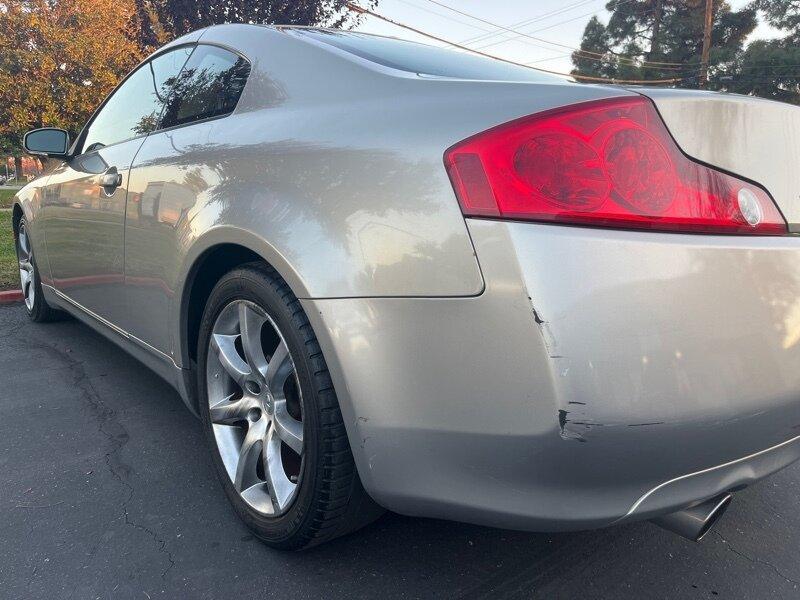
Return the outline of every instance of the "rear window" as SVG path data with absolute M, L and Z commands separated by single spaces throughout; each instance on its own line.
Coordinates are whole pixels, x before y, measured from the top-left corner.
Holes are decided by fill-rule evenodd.
M 322 30 L 295 30 L 367 60 L 387 67 L 424 75 L 463 79 L 543 82 L 564 81 L 553 76 L 531 69 L 480 56 L 398 39 L 347 32 L 338 32 Z

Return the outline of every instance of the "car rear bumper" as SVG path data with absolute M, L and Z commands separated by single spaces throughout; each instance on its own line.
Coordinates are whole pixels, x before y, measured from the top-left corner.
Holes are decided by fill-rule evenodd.
M 329 362 L 363 484 L 379 503 L 398 512 L 531 530 L 566 530 L 601 526 L 675 511 L 697 501 L 750 484 L 800 458 L 800 266 L 800 239 L 680 235 L 471 220 L 467 221 L 485 281 L 485 292 L 473 298 L 416 298 L 324 299 L 303 301 Z

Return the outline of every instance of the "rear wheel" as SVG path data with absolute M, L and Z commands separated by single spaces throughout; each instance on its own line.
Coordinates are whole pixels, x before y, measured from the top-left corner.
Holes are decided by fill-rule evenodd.
M 355 468 L 338 403 L 321 350 L 302 307 L 278 274 L 266 265 L 252 264 L 225 274 L 212 291 L 203 316 L 198 344 L 199 366 L 200 411 L 217 473 L 227 494 L 240 517 L 265 542 L 279 548 L 300 549 L 352 531 L 376 518 L 381 512 L 363 490 Z
M 38 269 L 34 256 L 33 248 L 26 219 L 22 217 L 17 228 L 16 243 L 16 250 L 18 259 L 21 289 L 26 308 L 30 318 L 35 322 L 45 322 L 57 320 L 63 317 L 63 313 L 51 307 L 44 298 Z

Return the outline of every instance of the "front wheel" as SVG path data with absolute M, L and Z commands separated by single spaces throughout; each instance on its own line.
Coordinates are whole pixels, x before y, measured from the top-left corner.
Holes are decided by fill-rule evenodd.
M 27 221 L 24 217 L 20 220 L 16 233 L 16 249 L 19 269 L 21 289 L 26 308 L 29 316 L 34 322 L 46 322 L 58 320 L 63 317 L 63 313 L 51 307 L 44 298 L 39 271 L 34 256 L 33 245 L 29 234 Z
M 262 264 L 250 264 L 226 274 L 214 287 L 204 312 L 198 343 L 199 367 L 200 412 L 217 474 L 237 513 L 258 536 L 273 547 L 298 550 L 339 536 L 374 520 L 381 512 L 364 491 L 354 465 L 337 398 L 322 353 L 301 305 L 274 270 Z

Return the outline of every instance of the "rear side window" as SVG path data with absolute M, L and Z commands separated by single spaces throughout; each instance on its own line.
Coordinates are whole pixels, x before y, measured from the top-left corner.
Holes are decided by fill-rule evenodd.
M 198 45 L 188 60 L 173 87 L 171 96 L 160 124 L 161 128 L 171 127 L 210 118 L 224 116 L 233 112 L 240 97 L 250 72 L 250 65 L 247 60 L 231 52 L 214 46 Z
M 325 30 L 294 30 L 367 60 L 388 67 L 418 74 L 452 78 L 486 80 L 547 82 L 564 80 L 532 69 L 480 56 L 398 39 L 350 32 L 337 32 Z

